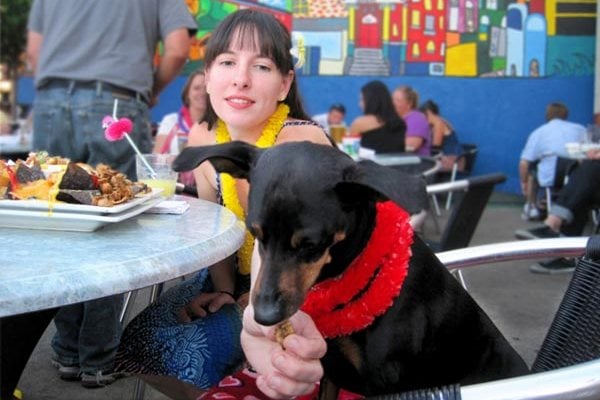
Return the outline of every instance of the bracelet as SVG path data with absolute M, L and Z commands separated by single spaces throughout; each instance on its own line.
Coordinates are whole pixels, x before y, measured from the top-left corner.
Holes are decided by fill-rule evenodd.
M 233 294 L 234 293 L 228 292 L 230 291 L 221 290 L 217 292 L 220 293 L 226 294 L 233 298 L 235 301 L 235 298 Z

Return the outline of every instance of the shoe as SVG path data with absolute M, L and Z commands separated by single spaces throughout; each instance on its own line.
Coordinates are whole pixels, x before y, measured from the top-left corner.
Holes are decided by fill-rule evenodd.
M 541 219 L 541 214 L 537 207 L 535 205 L 528 203 L 527 202 L 524 206 L 523 211 L 521 215 L 521 218 L 526 221 L 537 221 Z
M 51 362 L 54 367 L 58 369 L 58 373 L 60 378 L 64 380 L 71 381 L 80 379 L 81 375 L 80 367 L 77 365 L 66 365 L 60 362 L 57 358 L 52 358 Z
M 515 237 L 518 239 L 539 239 L 556 238 L 560 238 L 561 234 L 550 229 L 550 227 L 545 225 L 536 228 L 528 229 L 520 229 L 515 231 Z
M 104 371 L 97 371 L 94 373 L 89 373 L 83 372 L 81 375 L 81 385 L 86 388 L 99 388 L 107 386 L 113 383 L 118 379 L 125 377 L 127 374 L 119 372 Z
M 555 274 L 570 273 L 575 270 L 575 260 L 568 260 L 564 258 L 558 258 L 547 261 L 541 262 L 534 264 L 529 267 L 530 272 L 534 273 L 545 274 Z

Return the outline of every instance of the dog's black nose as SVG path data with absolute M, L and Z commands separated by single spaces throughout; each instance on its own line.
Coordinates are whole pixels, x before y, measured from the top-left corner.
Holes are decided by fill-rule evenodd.
M 254 319 L 260 324 L 266 326 L 271 326 L 276 324 L 282 321 L 288 317 L 287 313 L 286 313 L 284 308 L 280 306 L 280 302 L 276 300 L 260 299 L 262 298 L 258 297 L 253 300 L 254 314 Z

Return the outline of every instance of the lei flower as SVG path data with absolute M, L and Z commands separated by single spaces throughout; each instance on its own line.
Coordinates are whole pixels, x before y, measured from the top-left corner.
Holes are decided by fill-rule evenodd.
M 391 201 L 377 203 L 377 212 L 375 228 L 367 245 L 351 264 L 341 275 L 324 280 L 311 288 L 301 309 L 311 316 L 322 335 L 326 338 L 331 338 L 347 335 L 365 328 L 370 325 L 391 306 L 400 292 L 408 272 L 413 234 L 408 213 Z
M 273 146 L 278 134 L 287 118 L 289 111 L 289 107 L 281 102 L 276 110 L 269 119 L 255 145 L 260 148 L 265 148 Z M 237 191 L 235 185 L 236 180 L 231 175 L 226 173 L 220 174 L 223 201 L 225 206 L 233 212 L 237 217 L 243 221 L 245 220 L 246 214 L 240 203 Z M 249 274 L 250 270 L 254 241 L 254 237 L 246 230 L 244 242 L 238 251 L 239 271 L 243 274 Z M 231 137 L 224 122 L 220 118 L 217 122 L 216 133 L 216 142 L 219 144 L 231 141 Z

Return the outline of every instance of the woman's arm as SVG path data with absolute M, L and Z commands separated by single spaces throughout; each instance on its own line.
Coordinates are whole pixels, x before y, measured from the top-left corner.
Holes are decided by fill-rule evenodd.
M 214 289 L 214 293 L 202 293 L 196 297 L 179 312 L 180 321 L 187 322 L 194 317 L 201 317 L 205 316 L 207 311 L 213 312 L 218 310 L 222 305 L 233 303 L 237 300 L 233 296 L 235 292 L 235 256 L 231 256 L 214 264 L 208 268 Z M 216 171 L 209 162 L 204 162 L 193 171 L 196 183 L 199 198 L 216 203 L 217 202 L 216 185 Z M 214 144 L 214 135 L 206 129 L 206 124 L 195 123 L 191 129 L 188 138 L 188 146 L 198 146 Z

